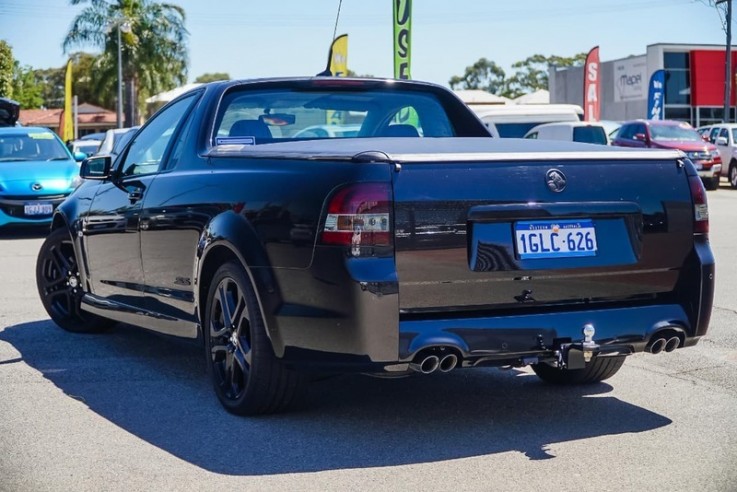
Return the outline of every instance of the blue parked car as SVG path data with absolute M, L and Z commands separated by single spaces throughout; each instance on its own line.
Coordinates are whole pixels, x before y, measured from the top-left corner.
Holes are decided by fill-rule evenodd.
M 11 224 L 24 225 L 44 225 L 50 223 L 55 209 L 82 181 L 79 175 L 79 161 L 84 160 L 85 154 L 72 155 L 56 134 L 46 128 L 7 126 L 0 128 L 0 227 Z

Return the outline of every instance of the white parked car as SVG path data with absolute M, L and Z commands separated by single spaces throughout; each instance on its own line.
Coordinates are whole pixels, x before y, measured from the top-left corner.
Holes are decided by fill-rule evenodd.
M 592 144 L 609 145 L 609 140 L 604 125 L 594 122 L 572 121 L 564 121 L 544 124 L 534 127 L 525 134 L 524 138 L 530 139 L 559 140 L 588 143 Z
M 708 134 L 710 141 L 716 145 L 722 160 L 722 169 L 720 175 L 723 177 L 727 177 L 732 188 L 737 188 L 737 123 L 721 123 L 719 124 L 711 125 Z
M 569 121 L 574 122 L 583 120 L 583 110 L 579 105 L 563 104 L 524 104 L 520 105 L 508 104 L 484 105 L 468 104 L 469 108 L 473 110 L 486 126 L 493 137 L 500 138 L 522 138 L 529 130 L 538 125 L 552 122 Z

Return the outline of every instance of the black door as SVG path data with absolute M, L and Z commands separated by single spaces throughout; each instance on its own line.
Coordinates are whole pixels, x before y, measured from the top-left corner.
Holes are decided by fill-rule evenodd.
M 141 258 L 140 219 L 148 189 L 162 167 L 171 138 L 195 99 L 194 95 L 179 100 L 166 107 L 154 116 L 136 135 L 117 162 L 115 176 L 110 182 L 102 183 L 92 202 L 89 213 L 83 220 L 84 248 L 93 293 L 130 306 L 144 308 L 145 279 Z

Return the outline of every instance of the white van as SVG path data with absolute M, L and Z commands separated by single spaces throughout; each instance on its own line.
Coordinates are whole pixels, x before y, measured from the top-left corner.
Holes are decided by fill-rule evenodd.
M 540 104 L 518 105 L 507 104 L 491 105 L 481 105 L 469 104 L 470 109 L 472 109 L 487 127 L 493 136 L 499 138 L 523 138 L 528 131 L 536 126 L 544 123 L 566 121 L 581 121 L 583 117 L 583 110 L 579 105 L 563 104 Z
M 525 134 L 524 138 L 529 139 L 560 140 L 587 143 L 605 145 L 609 144 L 607 133 L 605 127 L 601 124 L 596 122 L 570 121 L 562 122 L 548 123 L 536 126 L 530 130 Z

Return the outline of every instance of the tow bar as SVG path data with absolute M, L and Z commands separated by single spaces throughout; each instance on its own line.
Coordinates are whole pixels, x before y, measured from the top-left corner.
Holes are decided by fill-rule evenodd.
M 594 342 L 595 328 L 593 324 L 587 323 L 583 328 L 584 341 L 577 343 L 569 343 L 561 344 L 559 349 L 555 351 L 558 368 L 572 370 L 585 368 L 587 363 L 591 361 L 594 352 L 598 350 L 600 346 Z

